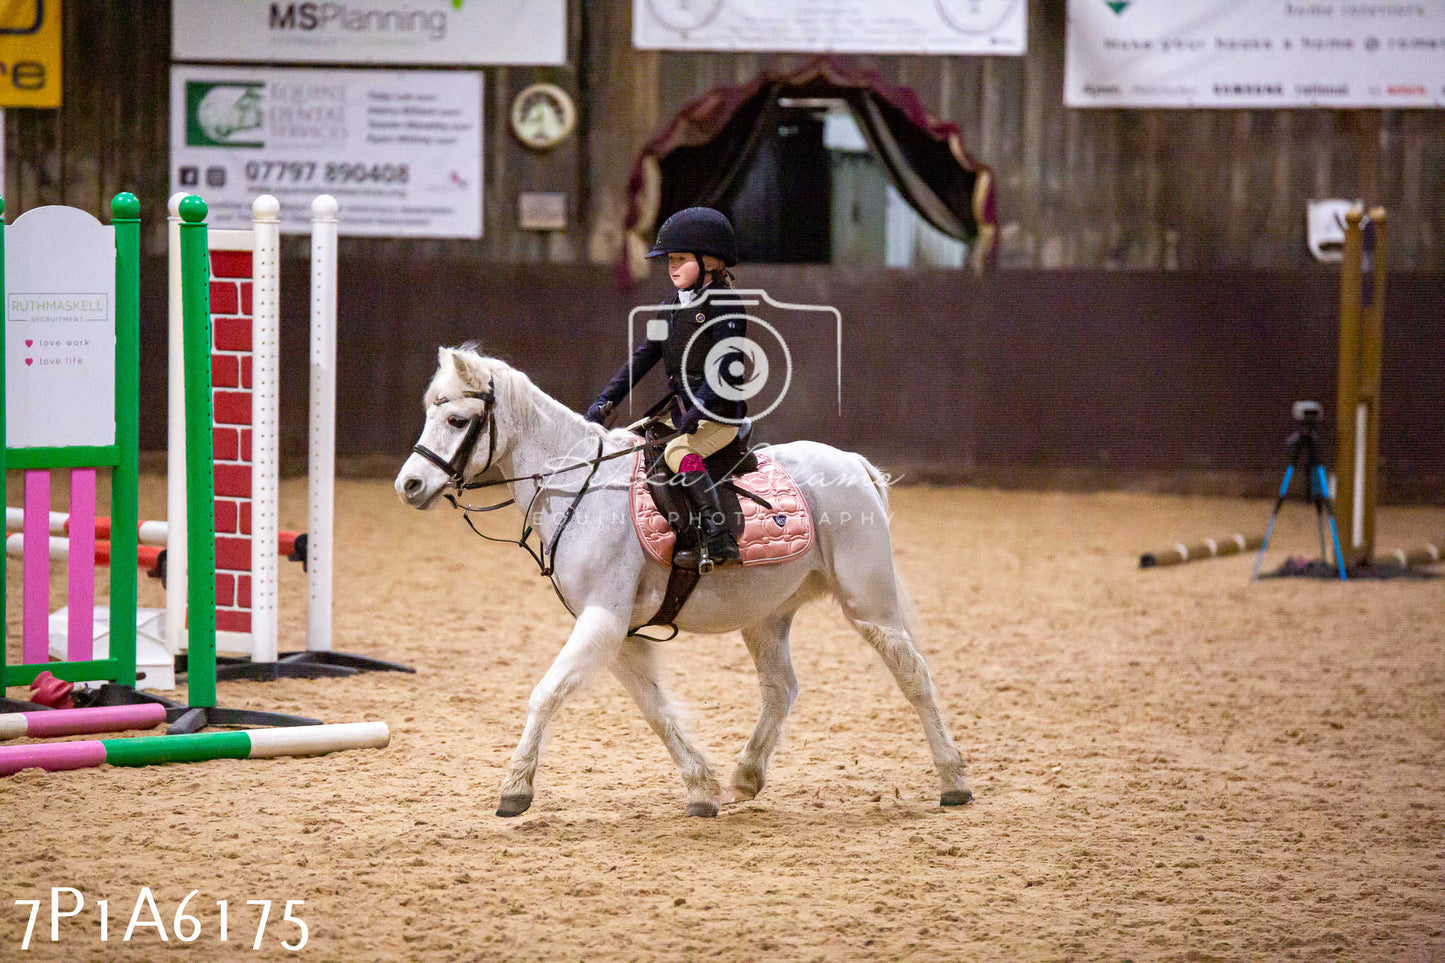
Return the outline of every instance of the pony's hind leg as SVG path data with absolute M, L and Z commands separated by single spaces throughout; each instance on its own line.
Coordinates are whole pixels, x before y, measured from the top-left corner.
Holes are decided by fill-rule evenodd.
M 962 805 L 970 801 L 973 795 L 965 776 L 965 762 L 949 733 L 938 706 L 929 668 L 914 644 L 908 602 L 899 585 L 889 552 L 871 565 L 856 557 L 837 560 L 838 598 L 850 623 L 878 653 L 921 720 L 930 751 L 941 782 L 941 806 Z
M 662 685 L 658 668 L 655 642 L 636 636 L 629 636 L 623 642 L 612 665 L 612 671 L 637 704 L 648 723 L 662 740 L 679 769 L 685 786 L 687 815 L 708 817 L 717 816 L 720 793 L 718 782 L 702 753 L 689 738 L 683 725 L 682 714 Z
M 761 698 L 761 711 L 755 729 L 741 753 L 731 779 L 728 803 L 753 799 L 764 786 L 767 763 L 778 742 L 782 726 L 797 695 L 798 687 L 791 660 L 788 637 L 793 615 L 789 614 L 770 617 L 742 630 L 743 638 L 757 668 Z

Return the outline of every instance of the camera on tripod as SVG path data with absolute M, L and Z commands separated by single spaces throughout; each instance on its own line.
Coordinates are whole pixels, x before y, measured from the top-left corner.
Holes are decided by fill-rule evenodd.
M 1309 399 L 1293 402 L 1292 414 L 1299 427 L 1286 440 L 1289 457 L 1283 479 L 1250 579 L 1256 579 L 1266 551 L 1281 507 L 1289 495 L 1291 482 L 1298 468 L 1305 479 L 1304 498 L 1315 507 L 1321 547 L 1321 565 L 1328 565 L 1328 550 L 1325 537 L 1325 522 L 1327 518 L 1334 546 L 1335 563 L 1332 567 L 1342 581 L 1346 579 L 1328 480 L 1319 453 L 1316 432 L 1323 420 L 1323 410 L 1320 404 Z

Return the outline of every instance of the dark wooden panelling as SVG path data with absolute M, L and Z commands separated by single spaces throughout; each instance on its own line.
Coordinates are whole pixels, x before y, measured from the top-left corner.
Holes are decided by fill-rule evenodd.
M 997 172 L 1003 270 L 980 278 L 958 272 L 750 267 L 743 275 L 788 300 L 836 303 L 846 317 L 847 404 L 841 418 L 826 417 L 833 375 L 811 361 L 794 388 L 801 403 L 763 427 L 775 439 L 808 435 L 862 449 L 886 461 L 933 466 L 953 476 L 1029 467 L 1143 474 L 1188 469 L 1271 472 L 1281 459 L 1290 402 L 1300 396 L 1333 399 L 1335 273 L 1310 261 L 1304 247 L 1304 201 L 1313 196 L 1360 196 L 1393 208 L 1382 468 L 1396 493 L 1445 476 L 1440 428 L 1445 360 L 1440 294 L 1445 284 L 1445 111 L 1074 111 L 1061 106 L 1064 5 L 1030 0 L 1029 54 L 1021 58 L 858 57 L 888 82 L 913 86 L 931 111 L 961 126 L 970 149 Z M 420 422 L 419 395 L 434 366 L 435 345 L 479 337 L 571 405 L 583 406 L 622 359 L 626 311 L 657 293 L 645 286 L 623 293 L 612 284 L 629 171 L 640 146 L 690 100 L 719 85 L 745 82 L 763 69 L 801 64 L 806 55 L 633 51 L 629 3 L 571 3 L 567 67 L 486 69 L 486 236 L 480 241 L 344 239 L 342 244 L 340 444 L 343 454 L 405 454 Z M 142 197 L 147 251 L 143 381 L 147 398 L 164 399 L 164 204 L 168 188 L 169 2 L 66 0 L 65 107 L 59 111 L 8 110 L 6 191 L 10 216 L 40 204 L 67 203 L 101 214 L 119 189 Z M 306 239 L 286 238 L 283 448 L 294 457 L 304 450 Z M 536 80 L 556 81 L 577 94 L 584 121 L 576 136 L 548 155 L 526 151 L 507 132 L 504 115 L 516 90 Z M 515 195 L 533 189 L 568 191 L 575 226 L 547 238 L 515 230 Z M 164 444 L 164 403 L 158 400 L 142 413 L 146 447 Z M 800 352 L 816 358 L 829 352 L 807 332 L 798 334 Z
M 970 151 L 997 171 L 1001 233 L 1000 265 L 1021 268 L 1125 268 L 1159 270 L 1311 269 L 1304 231 L 1305 204 L 1310 198 L 1357 197 L 1392 208 L 1395 218 L 1393 263 L 1402 270 L 1445 270 L 1445 160 L 1445 110 L 1074 110 L 1062 106 L 1065 4 L 1030 0 L 1029 53 L 1021 58 L 861 56 L 851 60 L 876 71 L 888 82 L 913 87 L 933 113 L 960 126 Z M 588 5 L 588 51 L 600 68 L 588 81 L 598 138 L 590 157 L 593 250 L 615 251 L 628 171 L 639 146 L 686 103 L 720 84 L 749 79 L 758 68 L 785 68 L 807 59 L 795 54 L 700 54 L 630 50 L 630 3 Z
M 781 327 L 794 357 L 794 382 L 785 404 L 759 427 L 766 441 L 813 438 L 863 452 L 885 464 L 925 468 L 938 477 L 991 479 L 1016 471 L 1067 471 L 1120 480 L 1192 472 L 1238 473 L 1278 479 L 1293 400 L 1314 397 L 1333 413 L 1338 278 L 1327 270 L 1305 275 L 1264 272 L 1173 273 L 1008 271 L 982 278 L 951 272 L 778 267 L 745 269 L 742 285 L 763 288 L 779 301 L 834 305 L 843 315 L 843 412 L 836 414 L 833 333 L 824 326 L 760 308 L 760 316 Z M 339 453 L 405 457 L 421 425 L 421 394 L 436 366 L 436 347 L 478 338 L 486 351 L 511 361 L 557 398 L 581 411 L 626 357 L 628 311 L 665 293 L 657 282 L 621 293 L 603 268 L 578 268 L 561 274 L 546 266 L 452 266 L 447 271 L 404 278 L 380 263 L 343 259 L 339 302 Z M 1437 301 L 1445 276 L 1400 274 L 1390 279 L 1383 389 L 1382 468 L 1386 493 L 1439 499 L 1445 491 L 1445 330 Z M 304 455 L 307 363 L 306 263 L 287 260 L 283 275 L 283 451 L 295 464 Z M 143 395 L 158 401 L 143 410 L 142 447 L 164 447 L 164 266 L 158 259 L 147 263 L 143 280 Z M 636 393 L 644 408 L 661 391 L 656 375 Z

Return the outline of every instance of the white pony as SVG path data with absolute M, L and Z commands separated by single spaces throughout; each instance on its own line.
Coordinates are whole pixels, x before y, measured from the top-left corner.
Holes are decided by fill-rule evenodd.
M 815 522 L 815 539 L 807 552 L 793 560 L 757 567 L 727 566 L 703 577 L 674 622 L 682 630 L 701 633 L 740 631 L 760 677 L 761 715 L 731 777 L 728 802 L 751 799 L 763 788 L 766 766 L 797 692 L 788 639 L 793 614 L 809 600 L 831 595 L 863 638 L 877 651 L 920 718 L 942 786 L 941 805 L 963 805 L 971 799 L 964 762 L 940 714 L 927 666 L 912 641 L 908 606 L 891 556 L 886 481 L 863 456 L 800 440 L 766 449 L 799 483 Z M 501 790 L 498 816 L 517 816 L 531 806 L 539 753 L 548 721 L 568 696 L 603 667 L 613 671 L 662 740 L 683 776 L 688 816 L 715 816 L 723 795 L 714 771 L 682 726 L 679 711 L 660 684 L 657 643 L 628 632 L 654 616 L 663 600 L 670 570 L 646 557 L 632 526 L 628 490 L 633 457 L 602 460 L 556 550 L 555 583 L 576 618 L 571 634 L 530 696 L 528 717 Z M 557 471 L 593 458 L 637 446 L 637 435 L 592 424 L 540 390 L 521 372 L 468 346 L 439 349 L 439 368 L 425 394 L 426 422 L 418 444 L 439 458 L 413 453 L 394 480 L 401 501 L 418 509 L 432 509 L 454 481 L 520 477 L 508 485 L 518 507 L 530 505 L 535 529 L 549 545 L 590 468 Z

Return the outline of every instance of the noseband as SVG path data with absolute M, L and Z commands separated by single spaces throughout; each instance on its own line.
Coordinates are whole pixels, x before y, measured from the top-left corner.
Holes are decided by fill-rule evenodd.
M 488 456 L 485 464 L 478 474 L 484 474 L 490 467 L 495 456 L 496 434 L 493 419 L 496 398 L 494 378 L 486 391 L 464 391 L 460 397 L 482 400 L 482 412 L 471 417 L 459 445 L 450 460 L 419 443 L 412 449 L 445 473 L 451 486 L 460 490 L 466 482 L 465 472 L 481 433 L 485 430 L 488 435 Z M 443 404 L 452 399 L 441 398 L 435 404 Z

